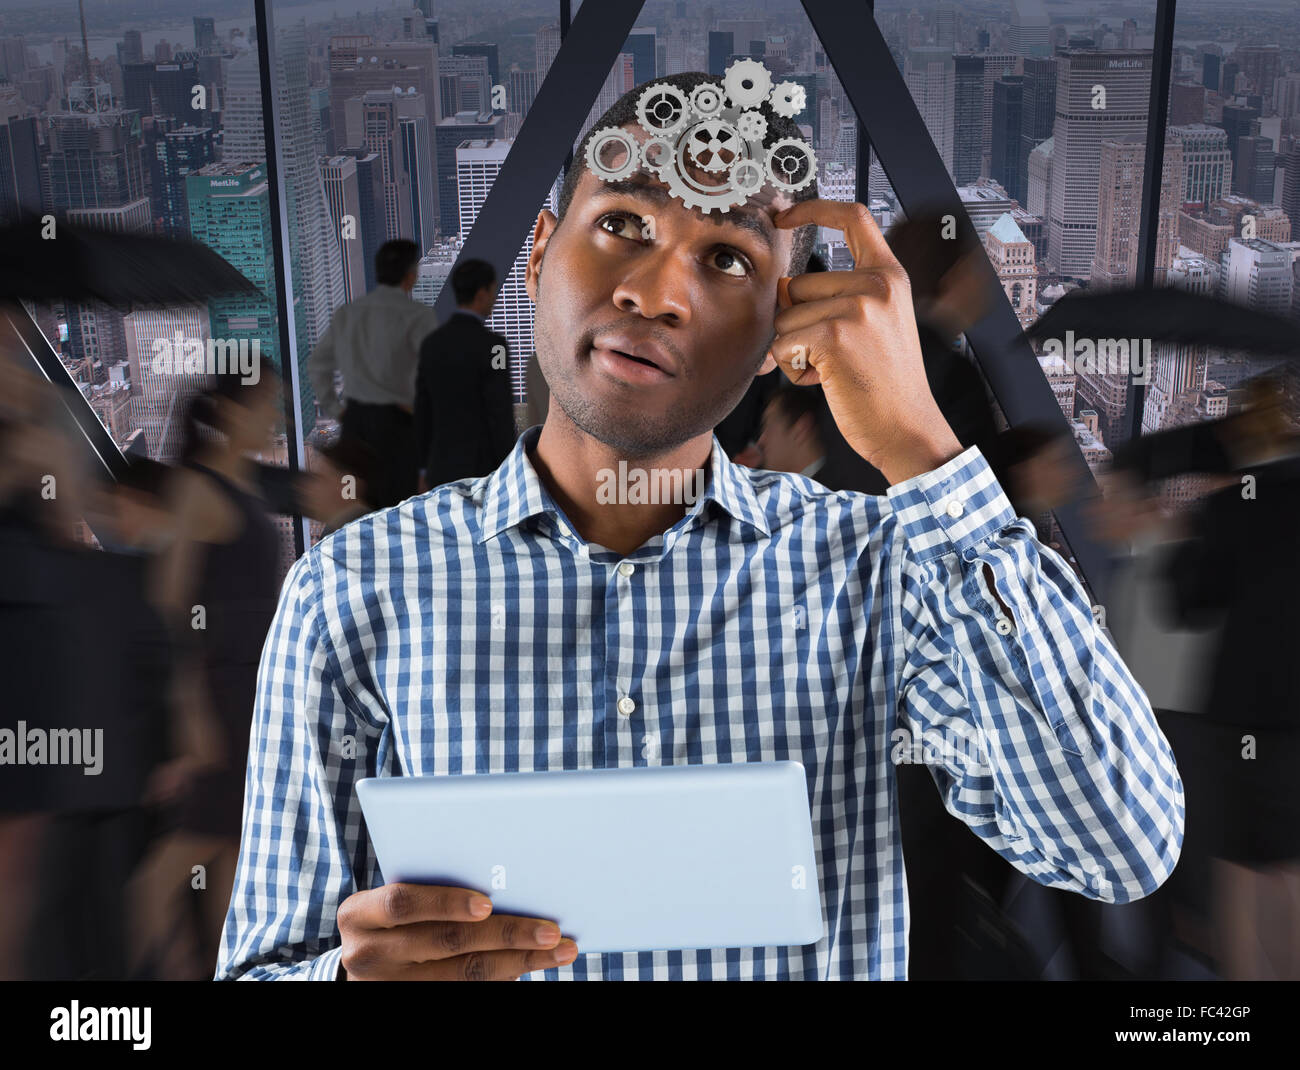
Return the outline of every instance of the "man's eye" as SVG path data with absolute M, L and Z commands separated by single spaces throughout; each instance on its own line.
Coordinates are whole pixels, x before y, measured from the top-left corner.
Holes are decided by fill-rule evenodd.
M 738 277 L 743 277 L 749 274 L 749 266 L 746 260 L 735 252 L 725 249 L 719 249 L 713 255 L 714 265 L 726 274 Z
M 643 235 L 643 228 L 640 218 L 628 213 L 612 213 L 601 217 L 598 221 L 598 226 L 617 236 L 640 239 Z

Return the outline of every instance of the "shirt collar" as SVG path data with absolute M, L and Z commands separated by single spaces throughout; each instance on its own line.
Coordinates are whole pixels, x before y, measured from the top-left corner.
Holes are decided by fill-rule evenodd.
M 542 482 L 526 453 L 535 446 L 543 426 L 539 424 L 529 428 L 519 436 L 510 454 L 488 478 L 483 494 L 483 523 L 479 542 L 485 542 L 508 528 L 519 526 L 533 516 L 549 514 L 565 534 L 571 525 Z M 717 438 L 713 434 L 708 480 L 703 495 L 688 509 L 687 517 L 701 516 L 706 502 L 713 501 L 734 518 L 769 535 L 770 527 L 746 469 L 731 462 Z
M 818 458 L 803 469 L 800 474 L 806 477 L 812 477 L 825 465 L 826 459 L 824 455 Z
M 470 309 L 458 306 L 455 311 L 455 314 L 464 315 L 474 318 L 478 323 L 484 323 L 485 319 L 476 312 Z

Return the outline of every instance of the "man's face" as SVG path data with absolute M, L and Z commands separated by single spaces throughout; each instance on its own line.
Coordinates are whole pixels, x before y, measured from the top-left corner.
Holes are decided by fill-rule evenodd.
M 708 215 L 683 206 L 660 181 L 640 172 L 613 184 L 597 178 L 585 169 L 561 225 L 545 212 L 538 223 L 526 282 L 536 306 L 536 340 L 539 363 L 552 395 L 567 417 L 585 433 L 631 457 L 666 451 L 712 429 L 736 405 L 760 367 L 772 339 L 778 279 L 788 271 L 794 231 L 777 229 L 771 218 L 794 202 L 769 188 L 728 212 Z

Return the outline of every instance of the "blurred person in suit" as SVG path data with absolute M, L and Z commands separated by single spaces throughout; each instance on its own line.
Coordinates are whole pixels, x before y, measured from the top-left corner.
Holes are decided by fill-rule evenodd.
M 383 243 L 375 257 L 377 286 L 371 292 L 336 309 L 328 329 L 315 346 L 307 364 L 310 378 L 322 414 L 340 421 L 342 437 L 362 442 L 375 456 L 375 464 L 367 479 L 371 503 L 376 509 L 392 506 L 417 492 L 417 471 L 412 409 L 420 344 L 438 325 L 433 309 L 410 297 L 418 278 L 420 248 L 415 242 L 397 238 Z M 336 394 L 334 380 L 336 369 L 343 375 L 343 401 Z
M 425 339 L 420 349 L 415 398 L 415 442 L 423 490 L 464 478 L 485 475 L 497 469 L 516 443 L 508 341 L 485 326 L 499 292 L 495 270 L 487 261 L 471 259 L 457 265 L 450 280 L 458 307 L 454 315 Z
M 257 464 L 252 454 L 269 444 L 276 417 L 278 375 L 265 359 L 257 382 L 247 384 L 237 375 L 216 376 L 211 387 L 191 402 L 183 464 L 168 488 L 176 535 L 156 563 L 153 594 L 167 621 L 179 651 L 170 736 L 171 758 L 155 772 L 148 794 L 165 831 L 132 879 L 132 973 L 141 979 L 202 979 L 212 974 L 224 912 L 230 897 L 240 837 L 245 766 L 261 649 L 274 611 L 279 585 L 279 537 L 259 488 Z M 204 867 L 203 889 L 193 884 L 195 865 Z

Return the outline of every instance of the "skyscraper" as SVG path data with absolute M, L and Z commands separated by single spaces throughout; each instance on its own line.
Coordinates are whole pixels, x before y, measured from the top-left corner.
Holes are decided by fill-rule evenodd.
M 332 225 L 338 238 L 341 254 L 345 300 L 351 301 L 366 294 L 365 248 L 356 158 L 348 155 L 338 155 L 325 159 L 321 165 L 324 194 Z
M 491 85 L 500 84 L 501 80 L 499 62 L 499 49 L 495 43 L 475 42 L 467 42 L 453 45 L 453 56 L 482 56 L 486 61 L 487 72 Z
M 955 64 L 952 51 L 934 46 L 919 46 L 908 49 L 905 62 L 905 81 L 925 125 L 949 173 L 953 173 L 954 97 Z
M 1097 242 L 1090 282 L 1095 286 L 1131 286 L 1136 283 L 1138 240 L 1142 211 L 1142 195 L 1145 164 L 1145 135 L 1129 135 L 1102 141 L 1098 184 L 1099 188 Z M 1178 211 L 1183 202 L 1184 165 L 1181 140 L 1168 137 L 1163 157 L 1154 284 L 1163 286 L 1178 245 Z
M 561 41 L 559 24 L 555 23 L 540 28 L 536 31 L 534 44 L 535 56 L 535 66 L 539 88 L 560 49 Z
M 952 125 L 952 151 L 951 172 L 955 185 L 966 185 L 980 178 L 984 144 L 982 138 L 984 90 L 984 59 L 979 55 L 960 54 L 952 57 L 954 94 Z
M 37 128 L 38 118 L 24 114 L 28 110 L 13 97 L 0 98 L 0 219 L 10 221 L 26 214 L 38 214 L 42 208 L 40 177 L 40 141 Z
M 180 461 L 186 433 L 186 412 L 190 399 L 204 388 L 207 375 L 187 373 L 170 361 L 170 368 L 155 370 L 154 363 L 159 351 L 155 343 L 162 341 L 173 347 L 178 334 L 184 339 L 205 344 L 210 335 L 208 308 L 201 306 L 179 306 L 162 309 L 135 310 L 124 317 L 126 357 L 129 363 L 131 388 L 130 423 L 143 431 L 149 458 L 173 465 Z
M 438 224 L 436 176 L 432 168 L 432 154 L 429 137 L 429 128 L 423 113 L 399 116 L 399 135 L 402 151 L 402 165 L 407 175 L 411 201 L 412 235 L 420 246 L 422 255 L 434 246 Z
M 711 30 L 708 36 L 708 73 L 721 77 L 725 72 L 728 59 L 735 50 L 734 35 L 730 32 Z
M 1024 76 L 1008 75 L 995 81 L 993 96 L 993 116 L 990 163 L 990 177 L 1002 184 L 1014 200 L 1022 205 L 1026 204 L 1027 160 L 1022 158 L 1024 140 L 1022 136 L 1023 114 Z
M 1050 21 L 1041 0 L 1012 0 L 1011 21 L 1007 39 L 1010 51 L 1019 56 L 1045 57 L 1050 55 L 1049 33 Z
M 1275 155 L 1272 139 L 1261 135 L 1240 137 L 1238 151 L 1238 168 L 1234 173 L 1234 188 L 1239 194 L 1264 204 L 1274 203 Z
M 1184 168 L 1184 197 L 1186 202 L 1194 202 L 1206 206 L 1232 189 L 1232 160 L 1225 131 L 1220 128 L 1199 123 L 1180 126 L 1170 126 L 1167 136 L 1181 143 Z
M 534 332 L 534 309 L 526 291 L 524 277 L 528 258 L 532 250 L 532 235 L 530 230 L 511 270 L 500 288 L 489 326 L 509 340 L 511 351 L 511 375 L 516 402 L 526 401 L 525 383 L 528 361 L 535 351 Z M 510 149 L 510 143 L 502 140 L 471 140 L 461 144 L 456 151 L 459 200 L 458 210 L 462 234 L 469 232 Z M 541 207 L 554 209 L 554 189 Z
M 656 64 L 656 33 L 654 29 L 637 28 L 630 31 L 622 51 L 632 55 L 634 84 L 642 84 L 655 78 Z
M 504 131 L 504 117 L 487 112 L 477 113 L 467 112 L 442 120 L 435 129 L 436 157 L 438 172 L 440 231 L 444 239 L 460 234 L 459 198 L 456 159 L 457 147 L 465 140 L 499 139 Z
M 161 233 L 180 238 L 189 237 L 189 213 L 187 204 L 185 179 L 188 174 L 216 160 L 215 138 L 211 128 L 186 125 L 166 132 L 153 140 L 153 155 L 149 162 L 152 185 L 151 196 L 154 217 Z
M 414 234 L 412 211 L 410 177 L 403 164 L 403 148 L 399 127 L 402 96 L 381 90 L 371 90 L 346 102 L 345 121 L 349 143 L 379 155 L 384 191 L 384 219 L 386 240 L 412 239 Z
M 1050 270 L 1068 277 L 1087 278 L 1096 249 L 1099 170 L 1102 140 L 1145 133 L 1152 55 L 1145 51 L 1069 49 L 1058 54 L 1057 118 L 1055 122 L 1051 200 L 1048 210 Z

